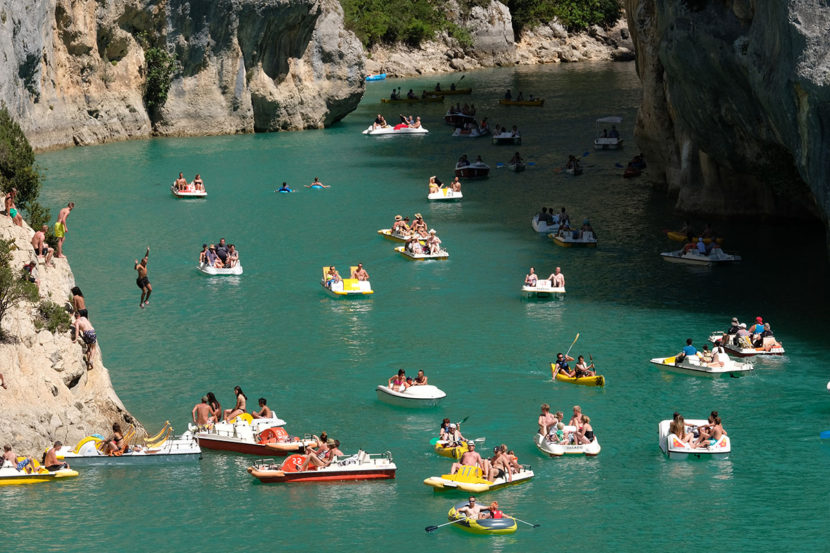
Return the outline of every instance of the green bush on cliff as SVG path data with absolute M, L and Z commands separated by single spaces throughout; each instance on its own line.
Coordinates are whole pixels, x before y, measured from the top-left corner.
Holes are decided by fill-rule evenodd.
M 146 78 L 144 93 L 144 102 L 149 111 L 155 114 L 163 106 L 167 99 L 175 68 L 175 57 L 162 47 L 150 47 L 145 50 Z
M 511 12 L 514 30 L 518 33 L 524 28 L 551 21 L 556 18 L 571 31 L 581 31 L 593 25 L 608 26 L 613 25 L 621 17 L 621 8 L 619 0 L 508 0 L 506 3 Z
M 6 107 L 2 106 L 0 110 L 0 189 L 4 194 L 14 188 L 18 191 L 15 203 L 17 208 L 27 215 L 28 221 L 33 228 L 39 228 L 41 224 L 49 222 L 50 218 L 49 210 L 40 205 L 37 200 L 41 189 L 42 177 L 35 165 L 35 157 L 31 146 L 18 123 L 14 120 Z
M 7 311 L 22 301 L 36 302 L 39 296 L 37 286 L 22 278 L 22 267 L 15 267 L 11 265 L 14 240 L 0 240 L 0 340 L 5 338 L 2 328 L 2 321 Z
M 72 325 L 72 320 L 65 307 L 50 300 L 42 300 L 38 306 L 38 313 L 39 317 L 34 320 L 34 325 L 37 330 L 45 329 L 52 333 L 64 333 L 68 331 Z

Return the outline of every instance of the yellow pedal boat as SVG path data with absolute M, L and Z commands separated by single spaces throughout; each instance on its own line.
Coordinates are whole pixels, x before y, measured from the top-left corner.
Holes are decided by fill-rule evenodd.
M 32 460 L 33 468 L 31 472 L 26 471 L 29 467 L 22 467 L 20 471 L 14 466 L 7 462 L 0 469 L 0 486 L 32 484 L 46 482 L 50 482 L 58 479 L 74 477 L 78 476 L 78 472 L 74 470 L 66 468 L 53 471 L 48 470 L 36 461 Z M 27 459 L 24 457 L 17 457 L 18 465 Z
M 456 474 L 445 474 L 441 476 L 434 476 L 424 480 L 424 484 L 432 487 L 437 490 L 456 489 L 472 493 L 481 493 L 529 481 L 535 475 L 529 465 L 521 465 L 522 471 L 513 473 L 512 479 L 505 476 L 501 476 L 492 481 L 486 480 L 482 475 L 481 467 L 462 465 Z

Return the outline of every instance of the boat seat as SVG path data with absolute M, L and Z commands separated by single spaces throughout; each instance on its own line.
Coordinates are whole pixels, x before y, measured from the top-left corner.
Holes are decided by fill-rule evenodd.
M 368 454 L 364 451 L 363 450 L 359 450 L 357 457 L 358 463 L 361 464 L 367 463 L 369 462 L 369 458 Z
M 536 288 L 551 288 L 552 284 L 550 280 L 546 279 L 542 280 L 537 280 Z

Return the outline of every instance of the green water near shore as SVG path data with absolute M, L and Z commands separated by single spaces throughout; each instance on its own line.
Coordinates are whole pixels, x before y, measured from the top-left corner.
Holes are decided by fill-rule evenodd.
M 323 131 L 244 136 L 152 140 L 60 151 L 38 156 L 49 175 L 42 200 L 54 210 L 74 200 L 65 250 L 87 302 L 115 388 L 130 411 L 152 430 L 168 419 L 182 432 L 194 403 L 210 389 L 229 405 L 234 385 L 241 385 L 252 402 L 265 395 L 292 433 L 328 431 L 347 451 L 392 452 L 399 469 L 396 480 L 372 483 L 259 485 L 244 471 L 251 457 L 206 452 L 200 462 L 159 468 L 90 468 L 74 481 L 0 490 L 0 534 L 19 551 L 82 551 L 116 547 L 139 551 L 236 551 L 279 547 L 413 551 L 460 548 L 470 551 L 636 551 L 703 546 L 715 551 L 826 551 L 830 449 L 817 435 L 830 427 L 826 336 L 821 324 L 830 315 L 822 237 L 789 228 L 717 221 L 728 251 L 745 256 L 741 265 L 701 270 L 663 262 L 657 254 L 675 247 L 659 230 L 680 226 L 669 202 L 643 179 L 623 181 L 619 167 L 637 152 L 631 137 L 640 91 L 633 64 L 581 64 L 468 72 L 461 85 L 472 86 L 479 115 L 523 130 L 522 155 L 537 164 L 519 175 L 495 168 L 488 180 L 464 182 L 462 204 L 428 204 L 426 178 L 434 174 L 447 181 L 459 154 L 480 155 L 491 164 L 508 161 L 514 149 L 455 137 L 441 119 L 446 106 L 387 107 L 377 101 L 394 87 L 433 87 L 436 78 L 370 83 L 360 107 L 342 122 Z M 428 445 L 442 416 L 469 417 L 464 433 L 487 438 L 486 447 L 506 442 L 537 474 L 530 483 L 483 495 L 509 513 L 543 526 L 503 537 L 478 538 L 447 527 L 427 536 L 423 527 L 443 522 L 456 494 L 437 494 L 421 482 L 450 468 Z M 699 344 L 736 314 L 746 321 L 758 314 L 768 319 L 789 353 L 783 358 L 759 361 L 757 374 L 741 379 L 710 380 L 663 373 L 647 359 L 676 353 L 687 336 Z M 717 408 L 734 443 L 731 458 L 722 462 L 669 462 L 657 448 L 657 423 L 677 409 L 689 418 L 703 417 Z M 531 443 L 541 402 L 566 412 L 576 403 L 589 415 L 603 450 L 597 458 L 547 459 Z M 411 263 L 374 232 L 390 225 L 394 215 L 419 212 L 438 230 L 451 256 L 446 262 Z M 378 403 L 373 389 L 400 367 L 424 370 L 449 396 L 439 409 L 414 411 Z M 560 249 L 530 228 L 530 218 L 542 206 L 566 206 L 574 219 L 590 217 L 601 242 L 596 250 Z M 551 382 L 548 364 L 555 352 L 565 350 L 579 331 L 575 353 L 591 354 L 608 380 L 604 390 Z M 375 295 L 367 301 L 336 301 L 318 287 L 322 265 L 346 266 L 361 261 L 371 275 Z M 246 274 L 234 279 L 209 279 L 194 270 L 200 245 L 223 236 L 239 247 Z M 567 296 L 559 302 L 522 302 L 520 283 L 531 264 L 543 275 L 560 265 L 567 278 Z M 403 111 L 422 114 L 429 136 L 376 138 L 359 134 L 379 110 L 390 120 Z M 594 153 L 590 148 L 595 118 L 622 114 L 626 151 Z M 205 201 L 176 201 L 167 188 L 179 170 L 203 175 L 210 197 Z M 149 308 L 140 311 L 132 264 L 149 243 L 153 295 Z M 506 87 L 546 97 L 545 108 L 508 108 L 496 103 Z M 556 171 L 570 153 L 584 154 L 585 175 L 574 179 Z M 333 188 L 321 191 L 303 188 L 315 175 Z M 274 194 L 283 179 L 299 190 L 293 194 Z

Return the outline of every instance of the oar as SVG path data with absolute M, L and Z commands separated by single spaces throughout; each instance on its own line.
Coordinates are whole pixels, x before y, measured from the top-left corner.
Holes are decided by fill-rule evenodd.
M 466 520 L 466 518 L 461 518 L 450 522 L 438 525 L 436 525 L 425 527 L 425 531 L 429 533 L 434 531 L 441 527 L 457 523 Z
M 456 88 L 457 86 L 457 84 L 461 82 L 461 80 L 463 80 L 465 78 L 466 74 L 463 74 L 456 83 Z
M 515 517 L 510 517 L 519 522 L 521 522 L 530 526 L 534 528 L 536 528 L 540 527 L 540 524 L 533 524 L 522 520 Z

